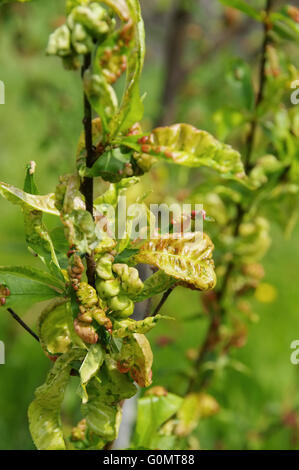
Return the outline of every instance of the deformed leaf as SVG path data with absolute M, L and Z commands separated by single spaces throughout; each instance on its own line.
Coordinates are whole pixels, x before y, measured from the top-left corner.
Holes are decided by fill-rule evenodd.
M 209 237 L 203 233 L 196 232 L 183 234 L 178 238 L 171 234 L 147 241 L 140 249 L 138 254 L 134 257 L 136 262 L 154 265 L 183 284 L 194 289 L 205 290 L 211 289 L 215 286 L 216 278 L 212 253 L 214 246 Z
M 128 21 L 130 17 L 130 12 L 128 8 L 127 2 L 124 0 L 101 0 L 103 1 L 103 3 L 107 4 L 110 8 L 114 10 L 119 17 L 124 21 Z
M 146 140 L 144 145 L 141 145 L 141 152 L 165 159 L 173 163 L 195 168 L 204 166 L 215 170 L 221 173 L 223 177 L 240 179 L 245 178 L 245 174 L 240 153 L 228 145 L 222 143 L 215 139 L 212 135 L 205 131 L 199 130 L 192 126 L 187 124 L 176 124 L 169 127 L 162 127 L 156 128 Z
M 133 333 L 135 334 L 128 336 L 124 339 L 122 348 L 120 352 L 120 362 L 121 366 L 127 368 L 133 380 L 141 387 L 148 387 L 152 382 L 152 371 L 153 355 L 150 344 L 145 335 L 137 333 Z
M 102 365 L 104 361 L 105 355 L 101 345 L 98 343 L 91 345 L 79 370 L 80 377 L 81 381 L 81 385 L 83 390 L 83 403 L 88 402 L 88 396 L 86 392 L 86 386 L 91 379 L 96 375 Z
M 0 183 L 0 194 L 14 204 L 18 205 L 22 208 L 24 215 L 26 238 L 27 243 L 32 250 L 39 255 L 40 259 L 44 262 L 55 276 L 62 278 L 59 265 L 51 239 L 42 221 L 42 217 L 43 213 L 47 213 L 55 215 L 60 215 L 55 206 L 55 199 L 54 194 L 43 196 L 32 195 L 5 183 Z
M 11 185 L 1 182 L 0 183 L 0 194 L 6 199 L 13 203 L 19 205 L 23 208 L 25 207 L 29 207 L 33 210 L 37 210 L 43 212 L 59 216 L 59 212 L 55 206 L 55 198 L 53 193 L 47 195 L 41 196 L 33 195 L 25 192 Z
M 144 320 L 137 321 L 130 318 L 124 320 L 116 321 L 115 319 L 113 326 L 113 336 L 116 338 L 124 338 L 133 334 L 134 333 L 144 334 L 148 332 L 156 326 L 157 322 L 161 319 L 166 319 L 170 320 L 174 319 L 163 315 L 157 314 L 157 315 L 145 318 Z
M 72 349 L 71 351 L 59 357 L 48 375 L 45 383 L 36 390 L 35 394 L 35 398 L 29 407 L 28 414 L 30 431 L 34 442 L 38 450 L 66 450 L 61 423 L 60 410 L 63 400 L 66 387 L 70 379 L 71 363 L 76 360 L 81 360 L 84 355 L 84 351 L 77 349 Z
M 68 351 L 72 342 L 72 336 L 71 331 L 73 327 L 73 320 L 70 309 L 67 308 L 66 299 L 54 299 L 42 312 L 39 319 L 39 334 L 40 342 L 45 352 L 53 355 L 65 353 Z
M 98 243 L 95 232 L 95 224 L 92 216 L 89 212 L 85 210 L 85 203 L 79 190 L 80 186 L 80 178 L 75 174 L 73 175 L 66 175 L 60 178 L 60 184 L 57 186 L 55 195 L 56 201 L 56 207 L 58 207 L 60 211 L 61 219 L 65 229 L 65 236 L 70 246 L 76 246 L 80 252 L 84 253 L 88 252 L 89 253 Z
M 128 376 L 119 372 L 115 361 L 106 356 L 105 362 L 101 368 L 97 376 L 91 379 L 87 386 L 88 402 L 82 405 L 82 413 L 90 430 L 98 436 L 109 441 L 114 440 L 117 436 L 121 418 L 121 408 L 119 404 L 120 401 L 133 396 L 136 392 L 136 388 Z
M 145 53 L 145 37 L 143 20 L 142 19 L 139 1 L 135 0 L 127 0 L 126 4 L 129 10 L 130 20 L 133 24 L 135 29 L 133 45 L 129 54 L 125 89 L 119 109 L 111 122 L 110 129 L 111 137 L 113 138 L 118 134 L 127 130 L 136 122 L 140 121 L 143 115 L 144 108 L 140 94 L 139 81 L 143 65 Z

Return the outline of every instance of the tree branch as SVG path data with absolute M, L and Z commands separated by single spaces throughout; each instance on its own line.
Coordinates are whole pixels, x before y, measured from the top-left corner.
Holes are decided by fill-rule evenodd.
M 165 71 L 166 75 L 162 92 L 160 113 L 155 124 L 158 126 L 172 123 L 175 115 L 175 98 L 185 78 L 185 72 L 182 63 L 182 59 L 184 55 L 186 40 L 186 32 L 191 15 L 190 11 L 184 6 L 184 0 L 177 0 L 176 5 L 173 10 L 169 27 L 169 32 L 166 45 L 165 58 Z
M 155 309 L 152 315 L 149 316 L 155 317 L 158 314 L 165 303 L 170 295 L 173 291 L 173 289 L 175 288 L 171 287 L 164 293 L 159 303 Z
M 21 318 L 10 308 L 7 309 L 7 310 L 16 321 L 32 336 L 35 340 L 39 342 L 39 338 Z
M 251 159 L 254 146 L 255 137 L 258 123 L 257 114 L 257 109 L 264 99 L 264 95 L 266 82 L 266 59 L 267 49 L 270 40 L 269 35 L 269 23 L 268 19 L 272 8 L 273 0 L 267 0 L 266 7 L 266 16 L 264 24 L 264 34 L 262 48 L 262 57 L 260 67 L 260 80 L 255 105 L 255 110 L 246 141 L 246 151 L 244 165 L 246 173 L 250 169 Z M 197 377 L 200 371 L 201 366 L 204 361 L 207 352 L 210 351 L 210 347 L 213 343 L 213 339 L 217 333 L 221 323 L 218 318 L 214 313 L 203 344 L 199 349 L 198 356 L 195 365 L 196 375 L 191 379 L 188 386 L 188 393 L 194 390 L 197 385 Z M 222 301 L 226 294 L 230 276 L 234 269 L 234 262 L 232 259 L 228 264 L 224 275 L 222 284 L 217 296 L 220 307 L 220 318 L 226 314 L 226 310 L 225 307 L 221 306 Z M 237 207 L 237 212 L 234 232 L 234 236 L 237 237 L 245 214 L 243 207 L 239 204 Z M 206 380 L 202 380 L 202 381 L 197 388 L 201 389 L 206 384 Z
M 244 165 L 246 172 L 251 169 L 251 164 L 250 162 L 254 145 L 258 121 L 256 113 L 260 104 L 263 100 L 264 96 L 266 81 L 266 72 L 267 50 L 270 40 L 269 32 L 270 28 L 269 21 L 269 15 L 272 8 L 273 0 L 267 0 L 266 7 L 266 17 L 264 21 L 264 35 L 262 49 L 262 57 L 260 65 L 259 76 L 259 87 L 256 99 L 255 108 L 255 114 L 250 126 L 246 141 L 246 151 Z
M 91 168 L 94 162 L 94 152 L 92 140 L 92 110 L 86 94 L 84 92 L 84 116 L 83 121 L 85 136 L 86 160 L 86 167 Z M 86 206 L 86 210 L 93 216 L 93 178 L 84 177 L 83 181 L 81 185 L 81 192 L 85 198 Z M 88 282 L 91 286 L 95 286 L 95 263 L 93 255 L 86 255 L 87 270 L 87 274 Z M 91 64 L 91 53 L 84 55 L 84 63 L 82 67 L 81 74 L 82 79 L 83 79 L 85 71 L 88 70 Z

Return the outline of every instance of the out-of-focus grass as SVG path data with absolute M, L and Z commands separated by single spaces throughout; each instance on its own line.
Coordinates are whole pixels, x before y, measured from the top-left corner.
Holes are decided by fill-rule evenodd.
M 25 164 L 32 160 L 36 160 L 39 189 L 43 194 L 54 190 L 59 174 L 73 171 L 76 143 L 81 130 L 82 108 L 82 97 L 79 74 L 66 72 L 58 59 L 45 57 L 44 52 L 49 34 L 61 20 L 64 2 L 53 0 L 49 2 L 34 2 L 29 5 L 15 5 L 0 11 L 1 19 L 0 36 L 1 78 L 6 86 L 6 105 L 0 107 L 1 160 L 0 180 L 22 187 Z M 221 412 L 214 418 L 201 422 L 198 434 L 203 448 L 221 447 L 238 448 L 260 446 L 258 442 L 248 441 L 248 432 L 268 427 L 269 423 L 277 421 L 282 409 L 297 405 L 295 392 L 298 384 L 298 368 L 290 363 L 290 344 L 297 336 L 299 292 L 297 288 L 297 268 L 299 260 L 298 228 L 291 240 L 286 241 L 277 229 L 273 227 L 274 238 L 272 247 L 266 259 L 266 281 L 274 285 L 278 293 L 277 299 L 272 304 L 261 304 L 254 300 L 254 308 L 260 316 L 260 323 L 251 326 L 248 343 L 243 349 L 234 351 L 234 356 L 251 370 L 249 375 L 230 370 L 217 377 L 211 391 L 221 404 Z M 6 344 L 6 365 L 0 367 L 0 449 L 33 449 L 28 429 L 27 408 L 33 397 L 33 390 L 43 382 L 51 363 L 41 352 L 38 344 L 10 319 L 5 309 L 0 312 L 0 339 Z M 186 381 L 183 374 L 190 365 L 183 352 L 200 344 L 207 324 L 206 319 L 186 320 L 200 311 L 199 293 L 178 289 L 169 299 L 163 311 L 175 317 L 177 321 L 161 323 L 150 335 L 154 351 L 154 383 L 164 385 L 176 393 L 185 393 Z M 228 56 L 223 54 L 216 73 L 207 67 L 201 68 L 189 90 L 192 107 L 181 111 L 193 125 L 200 123 L 205 129 L 213 126 L 211 115 L 225 98 L 219 86 L 208 77 L 220 76 Z M 1 220 L 0 239 L 0 265 L 36 262 L 29 254 L 23 241 L 23 221 L 19 209 L 0 199 Z M 150 49 L 148 57 L 155 60 L 146 64 L 142 87 L 150 95 L 146 102 L 145 127 L 149 126 L 157 111 L 160 84 L 162 73 L 154 51 Z M 262 446 L 268 448 L 290 448 L 290 431 L 281 427 L 264 440 Z M 76 400 L 74 393 L 68 393 L 65 402 L 65 416 L 68 423 Z M 25 319 L 33 328 L 36 324 L 37 312 L 34 310 L 25 314 Z M 174 342 L 164 347 L 157 346 L 157 339 L 162 336 L 172 337 Z M 210 82 L 210 87 L 204 92 L 204 82 Z M 148 45 L 152 47 L 152 40 L 149 36 Z

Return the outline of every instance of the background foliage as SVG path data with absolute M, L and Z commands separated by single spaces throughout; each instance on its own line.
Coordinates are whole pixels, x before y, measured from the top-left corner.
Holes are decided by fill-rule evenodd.
M 243 364 L 244 368 L 220 370 L 210 391 L 220 404 L 220 412 L 208 420 L 201 422 L 196 433 L 202 448 L 267 448 L 280 449 L 299 448 L 298 435 L 296 431 L 298 400 L 298 368 L 290 363 L 290 342 L 297 338 L 298 324 L 297 306 L 299 299 L 297 269 L 299 260 L 298 227 L 287 242 L 273 221 L 273 242 L 265 260 L 266 277 L 263 282 L 264 289 L 255 295 L 252 308 L 259 316 L 259 322 L 251 325 L 246 347 L 233 351 L 233 358 Z M 81 127 L 82 112 L 80 79 L 78 75 L 64 72 L 57 59 L 45 58 L 44 51 L 50 32 L 63 22 L 64 2 L 53 0 L 49 2 L 34 2 L 28 5 L 9 5 L 1 10 L 0 29 L 1 80 L 6 84 L 6 105 L 0 108 L 1 160 L 0 180 L 22 186 L 25 165 L 31 160 L 36 160 L 40 192 L 47 193 L 55 186 L 59 174 L 66 172 L 74 165 L 73 157 Z M 159 109 L 160 95 L 167 72 L 164 47 L 173 1 L 160 0 L 155 2 L 142 1 L 147 31 L 147 54 L 145 71 L 142 80 L 142 89 L 151 96 L 145 103 L 144 127 L 149 128 L 159 120 L 184 121 L 214 133 L 219 139 L 227 139 L 226 125 L 219 125 L 219 110 L 229 115 L 229 107 L 240 99 L 227 80 L 228 65 L 235 58 L 240 56 L 250 61 L 255 72 L 256 50 L 260 45 L 262 32 L 257 23 L 243 24 L 245 18 L 234 18 L 216 2 L 194 2 L 192 17 L 187 30 L 187 41 L 184 59 L 187 73 L 175 106 L 174 116 L 167 116 L 168 109 Z M 40 347 L 8 318 L 4 309 L 0 318 L 0 338 L 6 344 L 6 366 L 0 366 L 0 449 L 33 449 L 27 423 L 27 408 L 35 388 L 44 380 L 50 361 L 40 353 Z M 162 385 L 174 393 L 184 393 L 186 385 L 184 374 L 190 363 L 183 351 L 197 347 L 204 335 L 208 322 L 202 312 L 198 293 L 177 288 L 165 306 L 163 313 L 176 317 L 176 322 L 162 323 L 149 335 L 154 351 L 154 384 Z M 1 201 L 0 264 L 35 264 L 22 242 L 23 224 L 18 209 Z M 149 183 L 155 185 L 155 198 L 164 198 L 166 193 L 169 200 L 176 195 L 178 186 L 188 188 L 190 174 L 186 169 L 172 170 L 160 164 Z M 69 392 L 65 398 L 64 415 L 66 422 L 70 422 L 76 394 Z M 35 328 L 35 312 L 31 310 L 23 318 Z M 287 53 L 295 58 L 295 47 L 288 45 Z M 233 134 L 228 137 L 236 147 L 239 138 Z M 241 22 L 242 27 L 231 30 L 233 21 Z M 267 296 L 265 283 L 273 286 Z M 262 6 L 263 2 L 256 1 L 255 6 Z

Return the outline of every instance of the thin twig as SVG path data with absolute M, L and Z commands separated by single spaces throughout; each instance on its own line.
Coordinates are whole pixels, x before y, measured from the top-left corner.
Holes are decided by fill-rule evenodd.
M 252 120 L 246 141 L 246 151 L 244 165 L 246 173 L 250 168 L 250 162 L 254 145 L 258 121 L 257 116 L 257 111 L 259 106 L 262 102 L 264 98 L 265 87 L 266 83 L 266 73 L 267 51 L 270 42 L 269 29 L 269 15 L 272 8 L 273 0 L 267 0 L 266 9 L 266 17 L 264 21 L 264 35 L 262 49 L 262 57 L 260 65 L 259 76 L 259 87 L 256 99 L 254 116 Z
M 171 287 L 164 293 L 159 303 L 155 309 L 153 313 L 149 316 L 154 317 L 158 314 L 165 303 L 170 295 L 173 291 L 173 289 L 175 288 Z
M 18 323 L 30 334 L 33 338 L 39 342 L 39 338 L 21 318 L 10 308 L 7 309 L 7 310 Z
M 92 140 L 92 111 L 91 106 L 85 93 L 84 94 L 84 116 L 83 121 L 85 136 L 86 160 L 86 167 L 91 168 L 94 162 L 94 152 Z M 83 180 L 81 187 L 81 191 L 85 198 L 86 210 L 93 216 L 93 178 L 85 177 Z M 92 254 L 86 256 L 87 268 L 87 276 L 89 284 L 93 286 L 95 285 L 95 264 L 94 257 Z M 81 72 L 82 80 L 85 73 L 89 68 L 91 64 L 91 54 L 86 54 L 84 57 L 84 63 Z
M 177 0 L 171 16 L 170 24 L 168 30 L 168 35 L 166 44 L 165 59 L 165 79 L 162 92 L 160 114 L 156 121 L 156 125 L 160 125 L 171 124 L 174 118 L 175 112 L 175 98 L 185 78 L 185 72 L 182 65 L 187 37 L 187 29 L 191 16 L 191 12 L 186 8 L 184 0 Z

